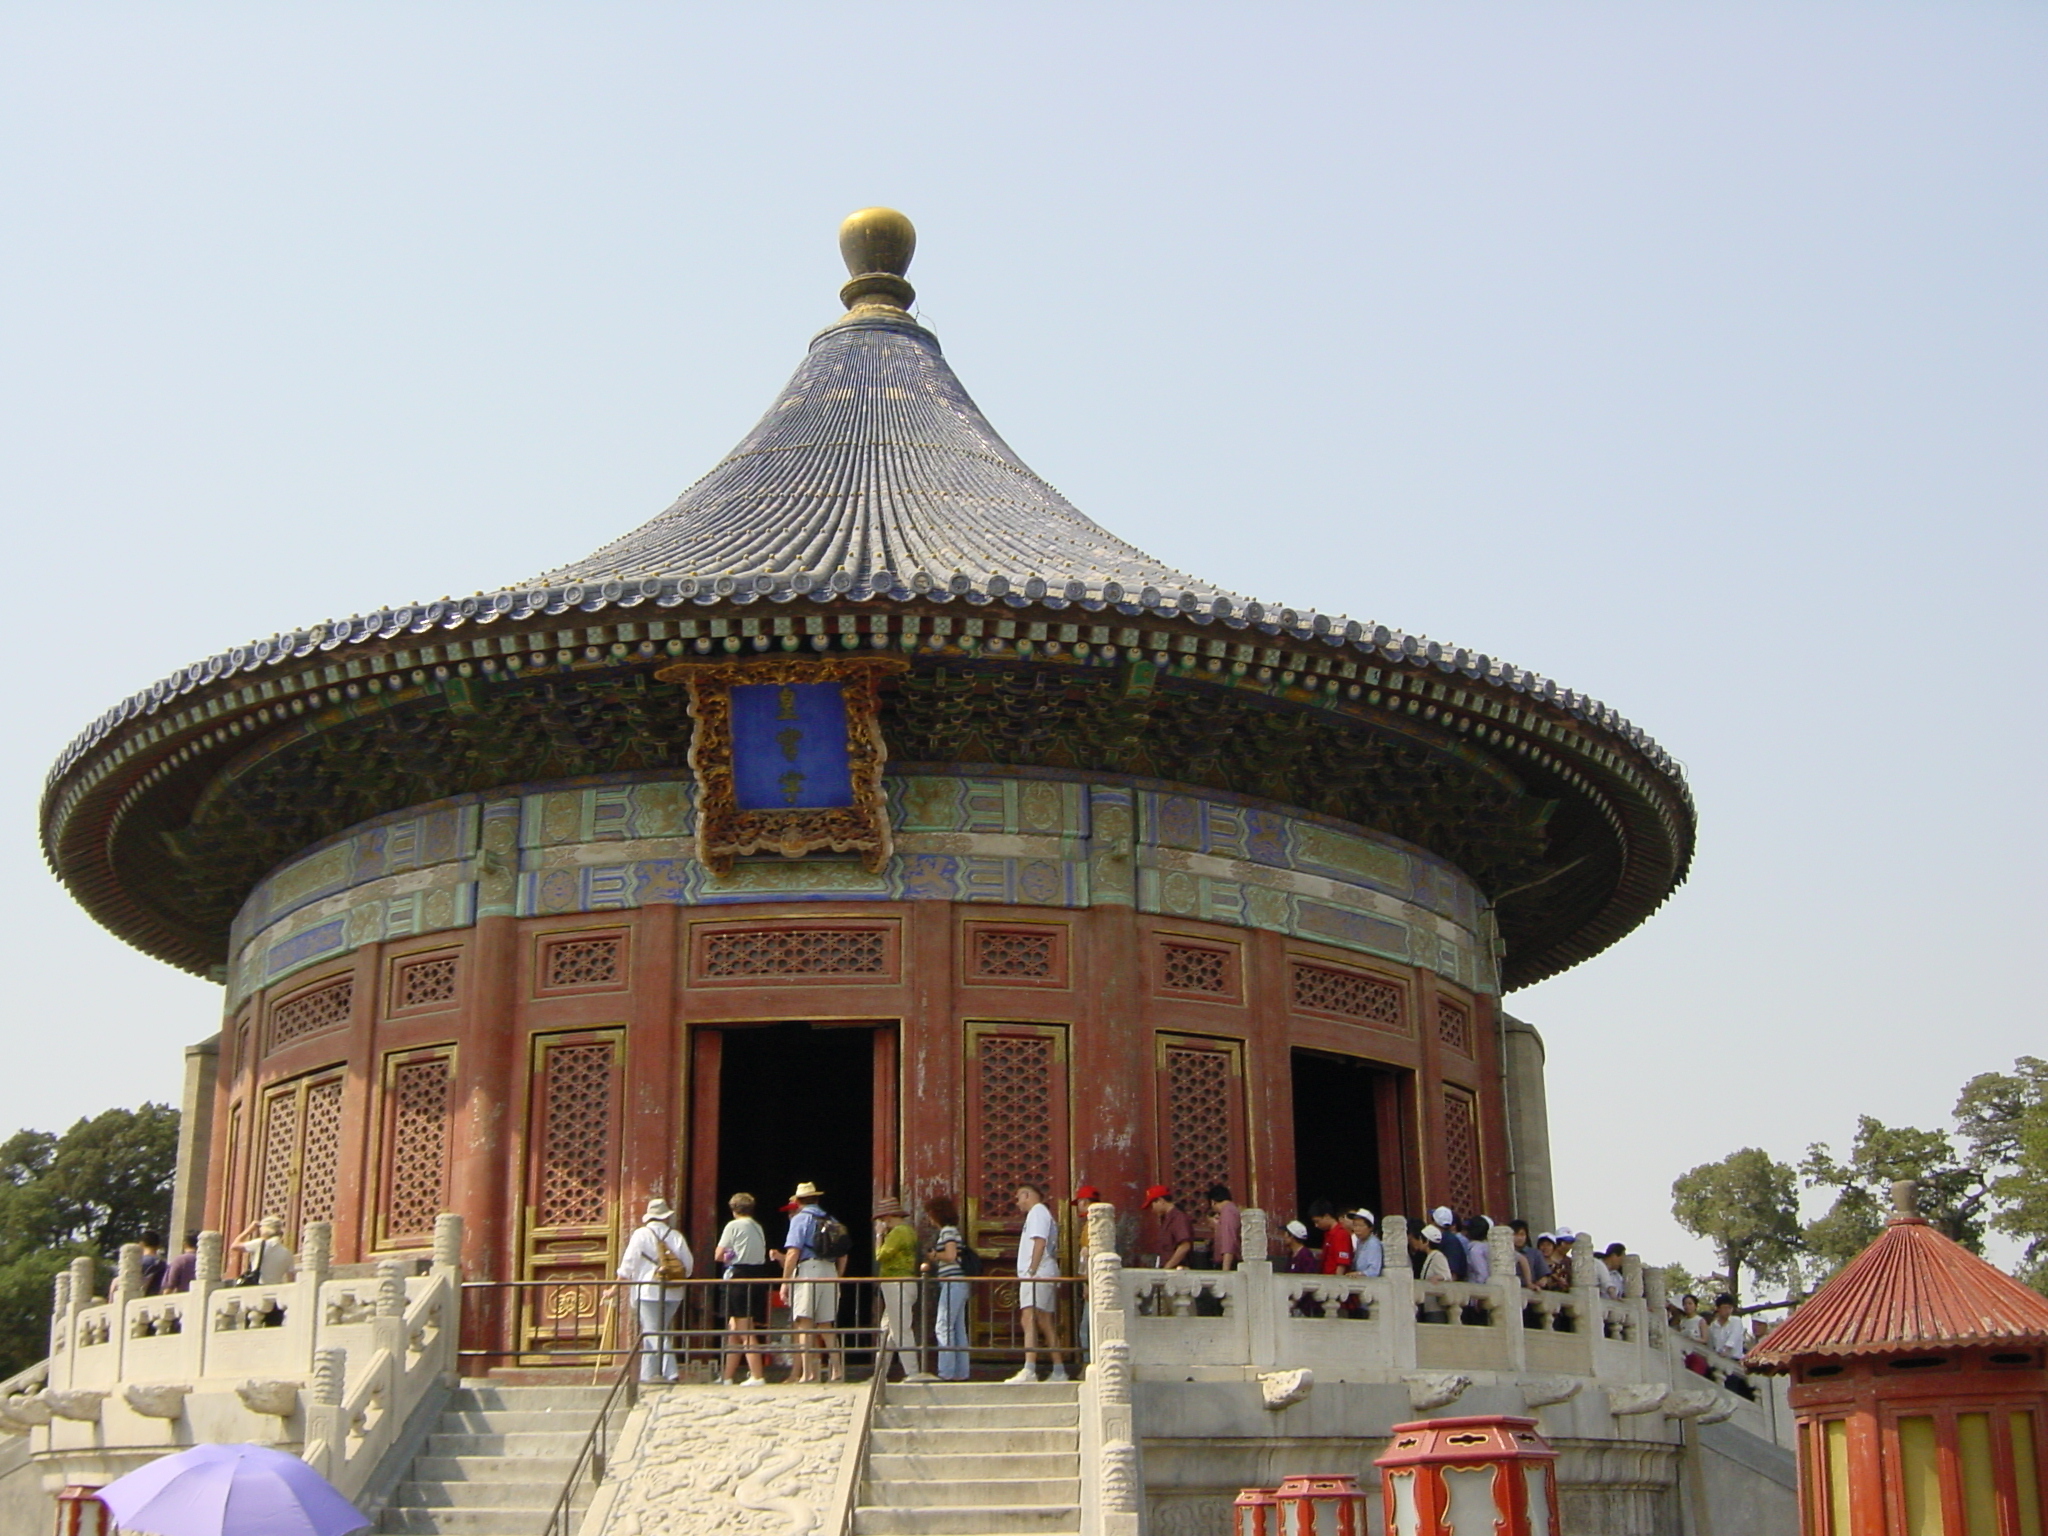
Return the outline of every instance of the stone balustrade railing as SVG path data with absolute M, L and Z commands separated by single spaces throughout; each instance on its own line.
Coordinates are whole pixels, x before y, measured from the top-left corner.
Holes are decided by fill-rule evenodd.
M 360 1492 L 412 1413 L 436 1383 L 454 1383 L 458 1359 L 461 1218 L 447 1213 L 437 1218 L 431 1262 L 421 1274 L 413 1262 L 385 1261 L 370 1278 L 334 1277 L 326 1224 L 307 1225 L 296 1277 L 281 1284 L 246 1286 L 222 1280 L 220 1233 L 202 1234 L 195 1284 L 185 1294 L 143 1296 L 136 1268 L 125 1251 L 106 1299 L 94 1297 L 95 1265 L 81 1258 L 57 1281 L 46 1383 L 40 1393 L 0 1401 L 0 1417 L 30 1430 L 32 1455 L 84 1471 L 119 1472 L 128 1462 L 197 1442 L 251 1441 L 298 1449 L 348 1496 Z
M 1397 1255 L 1405 1256 L 1406 1223 L 1390 1216 L 1383 1235 L 1390 1266 L 1383 1276 L 1293 1274 L 1260 1257 L 1231 1272 L 1126 1268 L 1097 1259 L 1091 1275 L 1091 1317 L 1100 1329 L 1107 1283 L 1115 1284 L 1115 1325 L 1128 1346 L 1128 1369 L 1138 1380 L 1239 1379 L 1308 1369 L 1320 1380 L 1570 1379 L 1623 1388 L 1643 1400 L 1696 1402 L 1705 1380 L 1683 1369 L 1684 1342 L 1667 1327 L 1661 1274 L 1646 1272 L 1632 1255 L 1624 1264 L 1621 1298 L 1602 1295 L 1593 1262 L 1579 1266 L 1580 1285 L 1569 1291 L 1529 1291 L 1518 1285 L 1507 1229 L 1498 1227 L 1488 1246 L 1496 1284 L 1418 1280 Z M 1769 1439 L 1780 1439 L 1774 1402 L 1748 1403 L 1716 1388 L 1712 1412 Z M 1263 1213 L 1245 1212 L 1246 1253 L 1265 1253 Z

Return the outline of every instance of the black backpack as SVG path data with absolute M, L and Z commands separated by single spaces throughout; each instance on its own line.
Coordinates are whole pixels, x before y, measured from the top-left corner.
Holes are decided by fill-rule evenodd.
M 836 1261 L 849 1255 L 852 1246 L 851 1236 L 845 1225 L 836 1218 L 820 1211 L 814 1230 L 812 1248 L 813 1256 L 819 1259 Z
M 964 1276 L 982 1276 L 985 1272 L 984 1259 L 972 1245 L 963 1238 L 958 1243 L 958 1254 L 961 1271 Z

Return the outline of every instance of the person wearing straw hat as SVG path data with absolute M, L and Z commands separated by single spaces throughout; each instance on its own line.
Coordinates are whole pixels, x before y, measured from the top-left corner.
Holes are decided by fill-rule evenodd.
M 919 1259 L 917 1235 L 901 1202 L 891 1195 L 878 1200 L 874 1213 L 876 1233 L 876 1272 L 882 1283 L 878 1288 L 881 1307 L 881 1345 L 877 1358 L 877 1374 L 887 1377 L 889 1353 L 893 1351 L 906 1381 L 920 1373 L 915 1347 L 914 1304 Z
M 828 1215 L 821 1203 L 824 1192 L 810 1180 L 798 1184 L 791 1200 L 798 1208 L 790 1220 L 783 1250 L 783 1275 L 788 1296 L 796 1361 L 795 1383 L 816 1383 L 821 1377 L 821 1365 L 829 1358 L 834 1379 L 844 1379 L 843 1359 L 832 1347 L 830 1330 L 836 1330 L 838 1298 L 837 1278 L 844 1260 L 821 1256 L 820 1241 Z
M 675 1382 L 681 1374 L 670 1324 L 684 1293 L 679 1283 L 693 1273 L 694 1261 L 688 1244 L 673 1225 L 674 1211 L 667 1201 L 658 1195 L 650 1198 L 640 1223 L 628 1240 L 617 1271 L 618 1278 L 632 1286 L 641 1341 L 640 1380 L 644 1383 Z

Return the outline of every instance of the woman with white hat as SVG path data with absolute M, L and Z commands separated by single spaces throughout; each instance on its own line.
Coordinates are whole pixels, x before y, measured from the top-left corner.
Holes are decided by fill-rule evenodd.
M 641 1222 L 628 1239 L 617 1272 L 618 1278 L 632 1285 L 641 1342 L 640 1380 L 644 1383 L 678 1380 L 679 1366 L 670 1324 L 684 1293 L 678 1282 L 689 1278 L 695 1265 L 687 1242 L 673 1226 L 674 1210 L 662 1196 L 650 1197 Z

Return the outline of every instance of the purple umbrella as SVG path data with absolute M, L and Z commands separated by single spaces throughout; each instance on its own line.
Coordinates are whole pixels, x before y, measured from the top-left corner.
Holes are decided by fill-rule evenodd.
M 319 1472 L 296 1456 L 253 1444 L 203 1444 L 147 1464 L 101 1489 L 98 1495 L 120 1527 L 139 1536 L 347 1536 L 371 1524 Z

